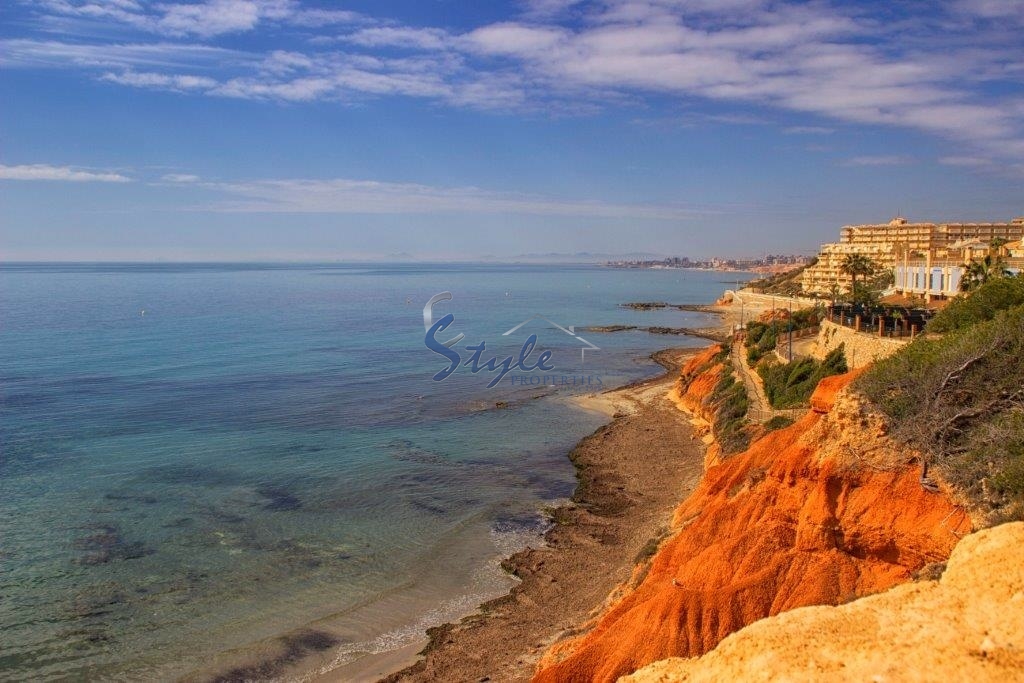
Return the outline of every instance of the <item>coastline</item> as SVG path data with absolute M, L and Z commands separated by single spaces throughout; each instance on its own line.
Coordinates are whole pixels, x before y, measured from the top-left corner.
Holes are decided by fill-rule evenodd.
M 617 587 L 633 579 L 637 564 L 650 557 L 666 531 L 674 508 L 695 488 L 703 473 L 703 446 L 691 431 L 690 418 L 667 397 L 685 360 L 702 349 L 687 348 L 658 351 L 650 357 L 666 370 L 659 375 L 600 393 L 571 398 L 580 409 L 601 412 L 611 420 L 578 443 L 569 454 L 579 480 L 571 501 L 551 512 L 555 522 L 539 548 L 528 548 L 505 559 L 501 566 L 520 579 L 505 596 L 486 602 L 463 620 L 427 630 L 428 642 L 418 657 L 412 646 L 331 672 L 315 680 L 374 680 L 391 669 L 382 681 L 480 680 L 501 681 L 529 680 L 538 659 L 552 642 L 585 629 Z

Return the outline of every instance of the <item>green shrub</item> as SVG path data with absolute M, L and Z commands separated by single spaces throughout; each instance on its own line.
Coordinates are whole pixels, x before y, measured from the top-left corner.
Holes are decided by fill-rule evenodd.
M 842 344 L 819 362 L 811 358 L 802 358 L 787 364 L 775 363 L 765 363 L 756 368 L 763 381 L 766 396 L 772 407 L 779 409 L 806 406 L 819 381 L 825 377 L 846 372 L 847 368 Z
M 746 416 L 749 405 L 746 390 L 742 382 L 736 380 L 730 365 L 726 365 L 721 378 L 708 399 L 709 403 L 714 409 L 713 428 L 723 454 L 733 454 L 744 450 L 749 446 L 750 438 Z
M 780 415 L 776 415 L 763 424 L 767 431 L 772 431 L 779 430 L 794 424 L 794 420 L 788 416 Z
M 766 355 L 775 349 L 778 342 L 779 337 L 784 335 L 791 329 L 795 331 L 812 327 L 821 321 L 817 310 L 813 308 L 805 308 L 793 312 L 791 320 L 776 321 L 769 323 L 754 321 L 747 324 L 746 328 L 745 345 L 747 349 L 747 360 L 749 365 L 754 366 Z
M 777 343 L 777 333 L 775 325 L 771 325 L 756 321 L 748 324 L 746 330 L 745 345 L 747 349 L 747 360 L 750 365 L 754 365 L 766 354 L 773 350 Z
M 954 299 L 928 323 L 925 331 L 943 333 L 965 328 L 991 319 L 1000 311 L 1024 304 L 1024 276 L 995 278 L 987 282 L 968 294 L 962 294 Z
M 961 325 L 940 338 L 919 338 L 898 353 L 875 364 L 854 383 L 889 417 L 891 434 L 925 454 L 947 480 L 979 506 L 995 515 L 1020 514 L 1024 509 L 1024 362 L 1024 304 L 996 312 L 988 321 L 969 324 L 968 320 L 987 317 L 981 311 L 964 308 L 950 319 Z M 1009 289 L 989 290 L 1005 294 Z

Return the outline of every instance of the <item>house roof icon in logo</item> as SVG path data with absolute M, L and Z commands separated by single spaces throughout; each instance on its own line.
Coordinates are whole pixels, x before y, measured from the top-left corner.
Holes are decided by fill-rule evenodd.
M 502 336 L 508 336 L 514 333 L 534 320 L 541 320 L 553 326 L 578 341 L 581 345 L 581 362 L 585 362 L 585 352 L 588 350 L 600 350 L 600 348 L 575 333 L 574 326 L 564 327 L 539 314 L 535 314 L 514 327 L 503 333 Z

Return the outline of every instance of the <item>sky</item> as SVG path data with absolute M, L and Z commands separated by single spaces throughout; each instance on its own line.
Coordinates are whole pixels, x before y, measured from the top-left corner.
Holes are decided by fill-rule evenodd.
M 640 254 L 749 257 L 772 253 L 812 253 L 846 224 L 886 221 L 898 213 L 914 220 L 1007 220 L 1024 212 L 1024 0 L 857 2 L 746 0 L 525 0 L 513 2 L 434 0 L 319 2 L 311 0 L 33 0 L 0 2 L 0 260 L 290 260 L 514 258 L 523 254 Z

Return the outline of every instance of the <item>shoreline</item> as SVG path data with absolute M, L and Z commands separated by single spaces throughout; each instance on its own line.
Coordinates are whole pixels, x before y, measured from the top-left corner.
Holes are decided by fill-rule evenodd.
M 576 470 L 577 485 L 571 500 L 552 512 L 553 524 L 540 548 L 528 548 L 502 560 L 502 568 L 520 579 L 505 595 L 481 604 L 473 613 L 456 623 L 449 623 L 427 630 L 427 646 L 414 655 L 411 646 L 379 656 L 371 666 L 336 671 L 317 680 L 373 680 L 390 668 L 382 682 L 446 680 L 522 681 L 531 679 L 535 665 L 550 644 L 584 630 L 616 588 L 632 579 L 636 565 L 649 557 L 666 531 L 674 509 L 699 482 L 703 472 L 703 445 L 692 433 L 690 416 L 680 410 L 668 397 L 682 363 L 703 348 L 664 349 L 650 356 L 665 372 L 615 389 L 567 398 L 583 410 L 599 411 L 611 420 L 578 442 L 568 455 Z

